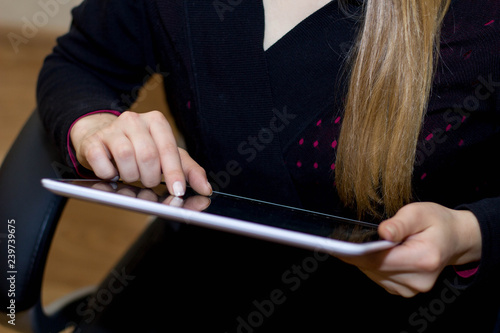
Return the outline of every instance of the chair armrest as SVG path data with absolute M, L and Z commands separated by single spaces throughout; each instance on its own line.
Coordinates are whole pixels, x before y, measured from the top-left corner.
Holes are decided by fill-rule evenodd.
M 42 187 L 40 181 L 42 177 L 74 178 L 70 169 L 66 167 L 55 146 L 50 141 L 45 131 L 37 111 L 35 111 L 27 121 L 5 158 L 0 168 L 0 236 L 0 276 L 6 275 L 15 277 L 9 280 L 5 277 L 0 279 L 0 312 L 8 312 L 7 308 L 14 298 L 16 313 L 31 307 L 39 301 L 43 274 L 49 249 L 58 220 L 66 203 L 66 199 L 53 194 Z M 10 236 L 15 242 L 8 242 Z M 9 257 L 8 248 L 13 256 Z

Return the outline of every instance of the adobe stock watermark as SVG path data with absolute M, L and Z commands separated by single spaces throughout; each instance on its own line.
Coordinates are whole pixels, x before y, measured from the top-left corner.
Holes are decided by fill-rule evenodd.
M 213 0 L 212 4 L 221 22 L 223 22 L 224 21 L 226 12 L 233 12 L 237 6 L 241 4 L 244 0 Z
M 122 267 L 120 272 L 115 268 L 111 273 L 112 277 L 107 280 L 107 284 L 102 286 L 77 305 L 75 309 L 76 313 L 80 318 L 78 321 L 83 324 L 91 324 L 99 313 L 105 310 L 105 306 L 110 304 L 115 296 L 123 292 L 125 289 L 136 277 L 127 273 L 125 267 Z M 63 332 L 67 330 L 73 333 L 78 333 L 82 332 L 82 328 L 77 328 L 78 324 L 72 321 L 66 323 Z
M 268 126 L 260 129 L 256 134 L 250 135 L 238 145 L 237 150 L 240 156 L 244 158 L 247 163 L 252 163 L 260 152 L 264 150 L 275 140 L 277 135 L 287 127 L 298 115 L 291 113 L 289 113 L 286 105 L 281 109 L 273 108 L 272 113 L 273 115 L 270 120 Z M 241 164 L 236 160 L 231 160 L 226 163 L 225 169 L 217 172 L 212 171 L 208 172 L 208 176 L 211 181 L 212 185 L 216 191 L 227 187 L 230 183 L 231 178 L 239 175 L 243 171 Z
M 128 274 L 123 266 L 120 271 L 114 270 L 111 273 L 112 277 L 108 281 L 106 285 L 99 289 L 76 307 L 76 312 L 78 316 L 80 316 L 85 323 L 89 324 L 94 320 L 98 313 L 102 312 L 107 305 L 110 304 L 115 296 L 123 292 L 124 290 L 136 277 Z
M 57 161 L 52 161 L 51 166 L 55 174 L 59 178 L 74 178 L 77 176 L 76 175 L 73 169 L 68 166 L 61 163 Z
M 24 16 L 21 19 L 22 22 L 19 33 L 13 32 L 8 32 L 7 37 L 15 53 L 19 53 L 20 49 L 19 48 L 21 44 L 26 44 L 38 34 L 40 29 L 48 25 L 51 19 L 60 13 L 60 6 L 66 5 L 75 0 L 40 0 L 36 4 L 41 8 L 30 17 Z
M 422 333 L 426 331 L 432 323 L 434 323 L 445 311 L 447 307 L 457 300 L 457 298 L 461 295 L 461 291 L 454 287 L 452 283 L 446 279 L 443 281 L 444 287 L 440 290 L 439 296 L 430 301 L 428 304 L 420 306 L 417 310 L 409 315 L 408 322 L 412 328 L 411 330 L 403 331 L 400 333 L 406 333 L 415 332 Z M 456 276 L 455 282 L 459 279 Z
M 318 269 L 321 263 L 327 260 L 332 256 L 316 249 L 311 256 L 307 256 L 299 264 L 294 264 L 281 274 L 281 280 L 283 286 L 271 290 L 267 298 L 258 300 L 256 299 L 252 301 L 252 310 L 235 318 L 236 325 L 235 333 L 253 333 L 259 328 L 265 325 L 266 320 L 274 314 L 278 307 L 286 303 L 292 293 L 297 291 Z
M 480 106 L 480 102 L 487 100 L 491 97 L 500 86 L 500 82 L 493 81 L 493 75 L 489 74 L 487 78 L 480 76 L 477 78 L 479 83 L 476 87 L 473 94 L 466 97 L 462 102 L 445 111 L 443 115 L 443 119 L 447 125 L 446 129 L 437 128 L 433 130 L 431 134 L 418 142 L 416 153 L 416 165 L 419 166 L 423 164 L 425 160 L 435 152 L 438 145 L 447 141 L 449 137 L 447 133 L 452 130 L 456 130 L 461 127 L 466 118 L 470 116 L 472 112 L 477 111 Z
M 17 277 L 16 254 L 16 220 L 13 218 L 7 220 L 7 234 L 6 238 L 7 256 L 5 259 L 7 263 L 6 278 L 8 282 L 9 288 L 7 291 L 7 296 L 9 299 L 9 304 L 6 308 L 7 310 L 8 324 L 15 326 L 16 324 L 16 281 Z

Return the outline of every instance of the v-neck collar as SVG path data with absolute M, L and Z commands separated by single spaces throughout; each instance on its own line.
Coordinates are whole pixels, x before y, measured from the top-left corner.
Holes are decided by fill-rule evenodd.
M 330 11 L 332 6 L 337 3 L 337 0 L 332 0 L 328 3 L 311 14 L 298 23 L 291 29 L 277 40 L 265 50 L 264 49 L 265 25 L 265 10 L 263 0 L 259 0 L 262 7 L 262 11 L 263 15 L 262 20 L 264 22 L 263 26 L 262 39 L 262 49 L 265 53 L 272 52 L 272 48 L 278 48 L 280 43 L 287 40 L 291 38 L 296 34 L 304 30 L 309 25 L 319 17 L 323 16 L 324 13 Z
M 338 6 L 338 1 L 334 0 L 309 16 L 297 25 L 265 52 L 265 56 L 273 95 L 273 101 L 277 107 L 287 104 L 289 112 L 296 115 L 296 125 L 285 128 L 278 134 L 284 151 L 292 144 L 301 138 L 296 137 L 311 123 L 321 121 L 326 125 L 333 121 L 333 117 L 337 118 L 342 114 L 341 100 L 345 83 L 343 73 L 347 53 L 352 45 L 358 25 L 356 20 L 345 15 Z

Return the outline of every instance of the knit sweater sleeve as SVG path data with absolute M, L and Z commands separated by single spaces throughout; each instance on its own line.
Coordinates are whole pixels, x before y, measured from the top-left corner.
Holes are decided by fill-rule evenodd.
M 500 197 L 484 199 L 474 203 L 460 205 L 457 209 L 470 211 L 478 218 L 482 239 L 482 250 L 481 257 L 476 273 L 466 277 L 462 276 L 455 280 L 457 287 L 466 288 L 473 286 L 477 284 L 490 283 L 500 276 Z M 462 270 L 458 267 L 457 271 Z
M 69 32 L 58 39 L 57 44 L 52 53 L 46 58 L 38 79 L 37 92 L 37 106 L 44 124 L 49 134 L 67 160 L 68 164 L 72 165 L 68 150 L 68 132 L 75 120 L 84 115 L 99 110 L 108 110 L 121 112 L 129 108 L 136 98 L 140 88 L 157 69 L 151 38 L 150 26 L 143 1 L 125 0 L 86 0 L 72 11 L 73 19 Z
M 479 223 L 482 239 L 482 248 L 481 259 L 478 266 L 473 264 L 474 269 L 469 271 L 474 273 L 467 277 L 458 279 L 457 284 L 462 288 L 467 288 L 477 284 L 488 283 L 496 283 L 500 275 L 500 197 L 495 197 L 485 198 L 476 202 L 463 204 L 455 208 L 461 210 L 469 210 L 475 215 Z M 491 76 L 488 84 L 488 88 L 495 96 L 495 112 L 500 114 L 500 73 Z M 500 147 L 495 151 L 490 153 L 500 156 Z

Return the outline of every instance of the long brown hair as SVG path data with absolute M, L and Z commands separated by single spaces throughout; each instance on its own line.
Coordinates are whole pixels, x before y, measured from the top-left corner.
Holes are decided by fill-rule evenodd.
M 360 217 L 369 215 L 380 218 L 393 215 L 404 205 L 412 200 L 412 187 L 411 182 L 418 138 L 428 102 L 433 79 L 442 20 L 452 0 L 366 0 L 364 3 L 362 23 L 356 44 L 351 51 L 349 66 L 349 82 L 345 105 L 345 113 L 340 134 L 336 165 L 336 184 L 341 199 L 357 211 Z

